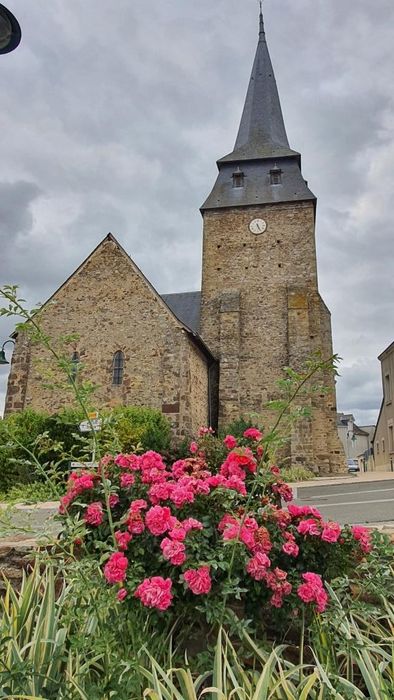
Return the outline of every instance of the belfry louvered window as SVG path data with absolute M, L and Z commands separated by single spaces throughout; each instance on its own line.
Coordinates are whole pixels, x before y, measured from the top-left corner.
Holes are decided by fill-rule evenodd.
M 242 172 L 238 166 L 236 170 L 234 171 L 232 175 L 233 187 L 236 188 L 240 188 L 244 187 L 244 172 Z
M 71 381 L 71 379 L 75 382 L 77 377 L 79 364 L 80 362 L 80 357 L 78 352 L 74 351 L 71 357 L 70 379 Z
M 282 184 L 282 170 L 275 164 L 274 168 L 270 170 L 270 184 L 273 185 L 277 185 Z
M 124 363 L 124 356 L 123 352 L 119 350 L 115 353 L 113 357 L 112 370 L 112 385 L 120 385 L 123 383 Z

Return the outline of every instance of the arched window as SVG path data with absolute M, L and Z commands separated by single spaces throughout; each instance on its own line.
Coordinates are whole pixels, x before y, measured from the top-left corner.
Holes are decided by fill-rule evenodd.
M 75 382 L 77 377 L 80 360 L 80 356 L 78 352 L 74 351 L 71 358 L 71 367 L 70 374 L 73 381 Z
M 123 383 L 124 361 L 124 356 L 123 352 L 119 350 L 115 353 L 113 357 L 112 370 L 112 385 L 120 385 Z

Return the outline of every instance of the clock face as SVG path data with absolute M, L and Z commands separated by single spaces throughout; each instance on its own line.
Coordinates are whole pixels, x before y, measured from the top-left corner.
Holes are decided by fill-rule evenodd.
M 257 219 L 252 220 L 249 225 L 249 229 L 252 233 L 256 235 L 261 234 L 265 232 L 267 228 L 267 223 L 262 219 L 257 218 Z

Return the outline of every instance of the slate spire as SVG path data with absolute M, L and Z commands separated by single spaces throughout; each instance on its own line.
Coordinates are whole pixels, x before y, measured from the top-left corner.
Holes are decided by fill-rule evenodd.
M 242 116 L 238 133 L 233 152 L 222 160 L 235 160 L 257 158 L 270 158 L 280 156 L 296 155 L 296 152 L 290 149 L 283 118 L 277 86 L 266 40 L 263 13 L 260 4 L 259 29 L 259 38 Z
M 278 91 L 266 39 L 263 14 L 260 3 L 259 28 L 259 38 L 243 111 L 236 141 L 232 152 L 217 161 L 219 173 L 213 189 L 201 209 L 202 211 L 224 207 L 238 207 L 281 202 L 315 200 L 301 173 L 301 155 L 290 148 L 283 118 Z

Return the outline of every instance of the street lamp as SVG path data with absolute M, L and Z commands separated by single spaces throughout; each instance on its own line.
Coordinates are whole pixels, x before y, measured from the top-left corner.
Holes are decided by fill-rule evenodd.
M 13 343 L 11 344 L 15 345 L 15 341 L 11 339 L 4 342 L 0 351 L 0 365 L 8 365 L 9 363 L 6 358 L 4 349 L 6 344 L 9 343 Z
M 4 6 L 0 3 L 0 54 L 8 53 L 17 48 L 21 40 L 21 28 L 15 16 Z

